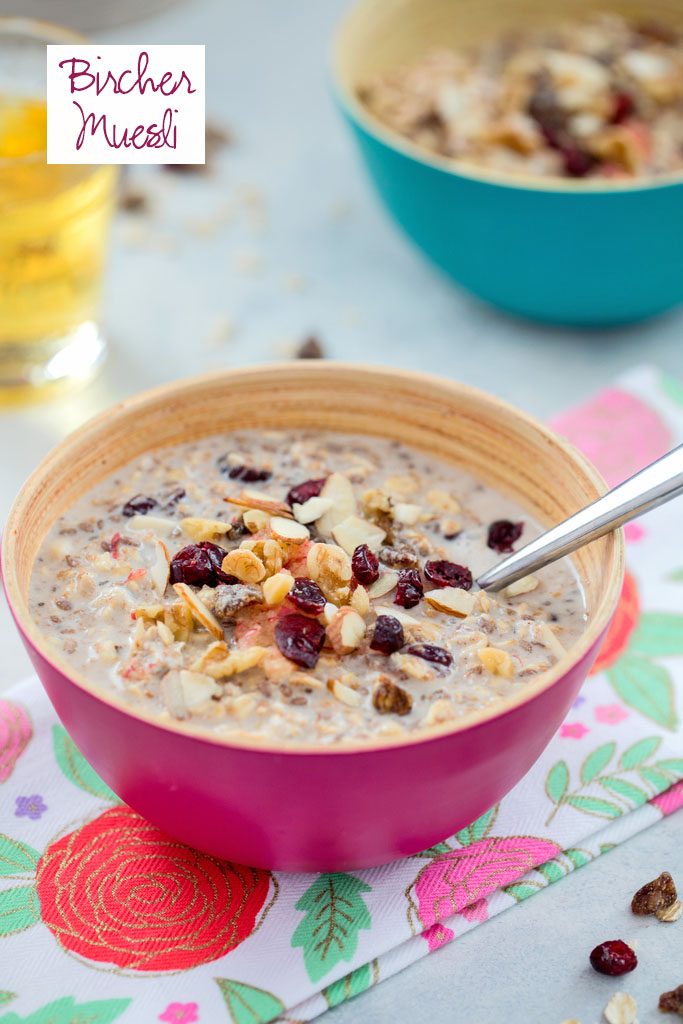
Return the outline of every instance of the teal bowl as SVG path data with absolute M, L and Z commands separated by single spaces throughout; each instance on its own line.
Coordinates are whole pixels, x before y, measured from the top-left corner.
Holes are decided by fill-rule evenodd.
M 524 21 L 548 21 L 547 4 L 523 3 L 523 18 L 516 0 L 361 0 L 340 26 L 334 47 L 335 94 L 381 200 L 407 235 L 433 263 L 473 295 L 508 312 L 535 320 L 581 327 L 607 327 L 631 323 L 657 315 L 683 302 L 683 174 L 632 183 L 515 177 L 487 171 L 433 155 L 386 128 L 370 114 L 357 97 L 358 86 L 371 75 L 418 54 L 430 46 L 467 43 Z M 681 8 L 650 0 L 648 12 L 681 23 Z M 563 7 L 579 14 L 594 8 L 591 0 L 556 3 L 553 16 L 560 17 Z M 609 3 L 609 8 L 635 13 L 633 2 Z

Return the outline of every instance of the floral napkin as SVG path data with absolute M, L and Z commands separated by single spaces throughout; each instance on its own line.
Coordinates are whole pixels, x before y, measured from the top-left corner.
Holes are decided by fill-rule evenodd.
M 55 716 L 36 679 L 16 687 L 0 705 L 0 1024 L 143 1024 L 160 1020 L 169 1024 L 264 1024 L 271 1021 L 308 1021 L 589 862 L 683 804 L 683 753 L 679 723 L 683 700 L 683 554 L 676 555 L 681 512 L 672 503 L 627 528 L 629 571 L 617 614 L 596 667 L 550 747 L 512 793 L 467 828 L 420 855 L 370 870 L 322 875 L 272 873 L 223 862 L 177 844 L 118 801 L 81 756 Z M 555 420 L 555 426 L 584 449 L 612 485 L 683 440 L 683 388 L 650 368 L 635 371 L 585 405 Z

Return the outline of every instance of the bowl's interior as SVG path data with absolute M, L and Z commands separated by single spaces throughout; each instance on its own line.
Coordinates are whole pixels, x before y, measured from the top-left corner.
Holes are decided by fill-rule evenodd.
M 8 518 L 3 541 L 3 567 L 6 589 L 15 614 L 29 640 L 52 662 L 58 662 L 68 676 L 75 674 L 56 659 L 30 618 L 27 599 L 32 567 L 42 541 L 54 520 L 88 489 L 138 455 L 155 447 L 246 427 L 328 429 L 385 436 L 422 449 L 454 463 L 495 488 L 515 498 L 541 523 L 551 525 L 598 497 L 604 487 L 597 473 L 580 455 L 537 422 L 489 396 L 463 386 L 424 375 L 327 363 L 255 367 L 170 385 L 123 403 L 82 427 L 55 449 L 26 482 Z M 605 627 L 616 602 L 622 571 L 622 540 L 614 533 L 576 552 L 575 562 L 588 599 L 589 625 L 580 643 L 567 657 L 567 662 L 578 659 Z M 526 692 L 527 697 L 562 674 L 562 663 Z
M 359 0 L 340 26 L 335 42 L 333 60 L 335 79 L 343 103 L 354 119 L 385 141 L 446 169 L 458 168 L 471 176 L 474 166 L 432 154 L 383 126 L 358 99 L 358 89 L 376 74 L 390 70 L 435 48 L 455 48 L 474 45 L 511 31 L 550 26 L 564 20 L 580 18 L 592 13 L 613 12 L 633 20 L 657 20 L 683 29 L 683 4 L 678 0 L 555 0 L 551 3 L 546 0 Z M 580 182 L 561 179 L 562 189 L 642 187 L 642 181 Z M 548 189 L 549 179 L 534 179 L 516 175 L 511 181 L 538 182 Z M 498 175 L 481 168 L 481 177 L 510 180 L 510 176 Z M 660 175 L 657 182 L 682 177 L 678 175 Z

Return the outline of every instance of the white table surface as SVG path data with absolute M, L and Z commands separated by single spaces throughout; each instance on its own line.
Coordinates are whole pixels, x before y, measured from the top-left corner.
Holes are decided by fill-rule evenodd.
M 149 21 L 107 32 L 106 41 L 207 43 L 208 114 L 235 136 L 212 176 L 203 177 L 141 172 L 154 206 L 150 217 L 120 216 L 115 226 L 104 315 L 112 350 L 105 371 L 93 385 L 58 402 L 0 413 L 0 522 L 23 479 L 55 442 L 91 415 L 124 395 L 191 373 L 285 357 L 298 339 L 315 332 L 331 357 L 430 370 L 486 388 L 542 417 L 581 400 L 636 363 L 648 361 L 683 377 L 683 312 L 628 329 L 582 333 L 507 319 L 462 294 L 426 265 L 394 228 L 376 202 L 334 108 L 327 72 L 329 42 L 344 0 L 205 0 L 182 4 Z M 582 871 L 486 925 L 357 1000 L 328 1014 L 330 1022 L 377 1021 L 555 1024 L 570 1016 L 594 1024 L 613 987 L 585 970 L 585 955 L 605 929 L 627 938 L 635 931 L 623 908 L 625 895 L 665 867 L 678 872 L 683 887 L 681 815 L 648 831 Z M 647 929 L 648 960 L 627 985 L 641 1001 L 640 1023 L 664 1019 L 653 1009 L 659 990 L 683 982 L 683 924 Z M 28 674 L 28 664 L 2 603 L 0 607 L 0 690 Z

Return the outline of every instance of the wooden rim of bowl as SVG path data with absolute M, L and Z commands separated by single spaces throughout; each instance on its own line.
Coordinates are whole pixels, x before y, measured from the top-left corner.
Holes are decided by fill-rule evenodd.
M 620 595 L 624 570 L 623 530 L 617 531 L 593 543 L 604 547 L 606 586 L 592 609 L 586 629 L 561 660 L 518 693 L 450 722 L 413 731 L 401 737 L 377 737 L 367 740 L 343 741 L 329 747 L 316 743 L 279 743 L 257 737 L 218 736 L 212 729 L 182 722 L 167 723 L 152 712 L 130 706 L 123 698 L 90 684 L 85 676 L 56 654 L 32 618 L 19 579 L 17 553 L 26 512 L 50 474 L 53 464 L 73 450 L 86 448 L 107 434 L 113 423 L 131 418 L 150 407 L 171 404 L 185 393 L 200 393 L 202 389 L 239 383 L 246 387 L 264 385 L 268 377 L 287 375 L 305 379 L 308 386 L 334 373 L 361 374 L 368 387 L 390 387 L 400 393 L 416 387 L 441 394 L 444 400 L 468 400 L 505 418 L 563 457 L 594 491 L 597 498 L 606 488 L 599 473 L 583 455 L 538 420 L 486 392 L 427 373 L 324 360 L 309 362 L 272 364 L 204 374 L 154 388 L 123 401 L 92 418 L 57 445 L 40 463 L 21 488 L 9 513 L 2 539 L 2 574 L 9 607 L 25 639 L 53 669 L 94 698 L 132 718 L 145 722 L 170 733 L 185 735 L 221 746 L 286 754 L 348 754 L 423 744 L 462 732 L 502 717 L 546 692 L 588 654 L 608 625 Z M 48 522 L 39 534 L 41 543 L 53 522 Z M 209 430 L 195 436 L 211 436 Z
M 334 92 L 345 114 L 369 135 L 389 148 L 426 166 L 446 173 L 454 177 L 515 190 L 575 195 L 602 195 L 647 192 L 683 184 L 683 171 L 631 180 L 568 179 L 508 173 L 478 166 L 465 160 L 440 156 L 402 136 L 387 126 L 370 112 L 357 96 L 357 83 L 351 81 L 345 69 L 349 48 L 348 37 L 356 22 L 362 21 L 366 11 L 377 0 L 357 0 L 356 4 L 344 15 L 338 24 L 332 42 L 330 64 Z

